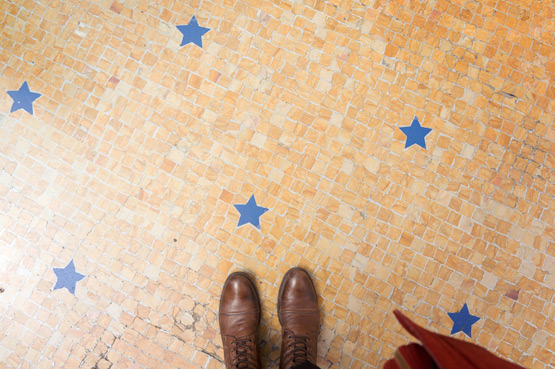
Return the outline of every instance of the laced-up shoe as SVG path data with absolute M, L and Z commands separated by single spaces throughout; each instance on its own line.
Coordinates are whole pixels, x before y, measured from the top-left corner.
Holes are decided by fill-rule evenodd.
M 316 364 L 317 352 L 317 342 L 319 327 L 319 315 L 318 300 L 315 288 L 309 275 L 306 271 L 300 268 L 293 268 L 285 274 L 281 284 L 278 296 L 278 312 L 279 320 L 282 326 L 282 338 L 280 362 L 280 369 L 291 369 L 303 363 L 308 362 Z
M 229 276 L 224 285 L 221 296 L 219 310 L 219 319 L 224 355 L 224 361 L 226 369 L 261 369 L 261 365 L 258 338 L 258 333 L 261 311 L 259 299 L 255 286 L 246 273 L 240 272 L 235 272 Z

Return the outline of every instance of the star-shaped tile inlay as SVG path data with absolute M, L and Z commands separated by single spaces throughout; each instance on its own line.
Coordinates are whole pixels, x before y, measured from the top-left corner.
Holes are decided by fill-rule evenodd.
M 250 223 L 256 227 L 260 229 L 260 222 L 259 217 L 269 210 L 268 208 L 261 207 L 257 205 L 253 194 L 246 204 L 234 204 L 235 208 L 240 212 L 240 218 L 238 223 L 238 227 L 247 223 Z
M 25 81 L 19 90 L 15 90 L 7 91 L 9 95 L 14 101 L 10 111 L 10 113 L 21 109 L 25 110 L 33 116 L 33 101 L 40 97 L 42 95 L 35 92 L 31 92 L 28 85 L 26 81 Z
M 183 46 L 192 42 L 198 46 L 202 48 L 202 36 L 211 29 L 199 26 L 197 20 L 194 15 L 187 25 L 178 25 L 177 27 L 179 31 L 183 34 L 183 38 L 180 46 Z
M 53 268 L 54 272 L 57 277 L 57 282 L 53 289 L 67 288 L 72 294 L 75 294 L 75 289 L 76 283 L 84 278 L 85 276 L 81 274 L 76 272 L 73 260 L 64 268 Z
M 468 307 L 466 303 L 465 303 L 461 310 L 456 313 L 447 313 L 453 322 L 453 326 L 452 330 L 450 334 L 452 335 L 458 332 L 463 331 L 467 336 L 471 337 L 471 328 L 473 324 L 477 322 L 480 318 L 476 316 L 470 315 Z
M 417 117 L 415 117 L 412 122 L 411 126 L 404 127 L 400 127 L 401 131 L 406 135 L 405 149 L 415 144 L 420 146 L 426 150 L 425 136 L 429 134 L 432 129 L 426 127 L 422 127 Z

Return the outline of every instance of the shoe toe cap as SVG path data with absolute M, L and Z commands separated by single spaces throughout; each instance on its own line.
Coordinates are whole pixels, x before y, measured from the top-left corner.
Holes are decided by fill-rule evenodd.
M 260 312 L 260 307 L 256 291 L 254 285 L 246 274 L 238 272 L 229 276 L 224 286 L 220 301 L 220 314 L 222 313 L 227 314 Z
M 309 274 L 301 268 L 293 268 L 285 275 L 279 298 L 281 307 L 281 308 L 287 310 L 318 310 L 318 300 L 316 292 Z

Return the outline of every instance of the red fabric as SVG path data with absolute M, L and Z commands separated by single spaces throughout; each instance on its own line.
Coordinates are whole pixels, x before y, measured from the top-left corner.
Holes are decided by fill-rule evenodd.
M 398 365 L 394 359 L 391 359 L 386 362 L 383 368 L 384 369 L 401 369 Z
M 425 348 L 419 344 L 415 343 L 411 343 L 411 344 L 399 347 L 395 353 L 395 359 L 392 359 L 386 362 L 383 369 L 438 369 L 432 358 Z M 405 364 L 404 366 L 397 360 L 402 360 Z
M 406 317 L 401 312 L 396 310 L 394 313 L 401 325 L 412 335 L 420 341 L 427 352 L 433 359 L 436 365 L 441 369 L 524 369 L 523 367 L 512 363 L 496 356 L 481 347 L 474 344 L 446 336 L 431 332 L 419 326 Z M 414 369 L 420 368 L 417 365 Z
M 402 346 L 397 349 L 398 353 L 395 355 L 401 355 L 404 360 L 408 365 L 412 369 L 438 369 L 433 359 L 423 346 L 415 343 L 410 344 L 405 346 Z

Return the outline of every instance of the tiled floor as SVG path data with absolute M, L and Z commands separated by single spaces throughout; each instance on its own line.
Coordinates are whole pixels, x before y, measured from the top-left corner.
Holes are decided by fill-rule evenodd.
M 220 289 L 230 271 L 247 270 L 255 276 L 263 304 L 262 347 L 265 367 L 277 367 L 281 331 L 275 310 L 277 292 L 282 275 L 292 266 L 302 265 L 313 274 L 323 313 L 318 362 L 322 368 L 380 368 L 396 347 L 411 340 L 392 316 L 394 308 L 439 333 L 450 334 L 453 323 L 447 313 L 459 311 L 465 303 L 480 320 L 472 326 L 472 336 L 453 334 L 530 368 L 555 367 L 555 46 L 555 3 L 548 1 L 302 1 L 43 1 L 0 1 L 0 368 L 221 368 L 222 351 L 217 318 Z M 240 214 L 234 205 L 246 203 L 252 195 L 267 212 L 260 217 L 260 229 L 249 223 L 238 227 Z M 10 111 L 14 102 L 7 91 L 19 90 L 24 82 L 41 96 L 33 102 L 33 115 L 24 110 Z M 410 125 L 414 117 L 433 130 L 425 137 L 426 149 L 416 145 L 405 148 L 406 138 L 400 128 Z M 202 37 L 202 48 L 193 43 L 182 46 L 178 25 L 187 25 L 193 16 L 210 31 Z M 55 270 L 73 262 L 83 279 L 76 282 L 75 294 L 57 285 Z

